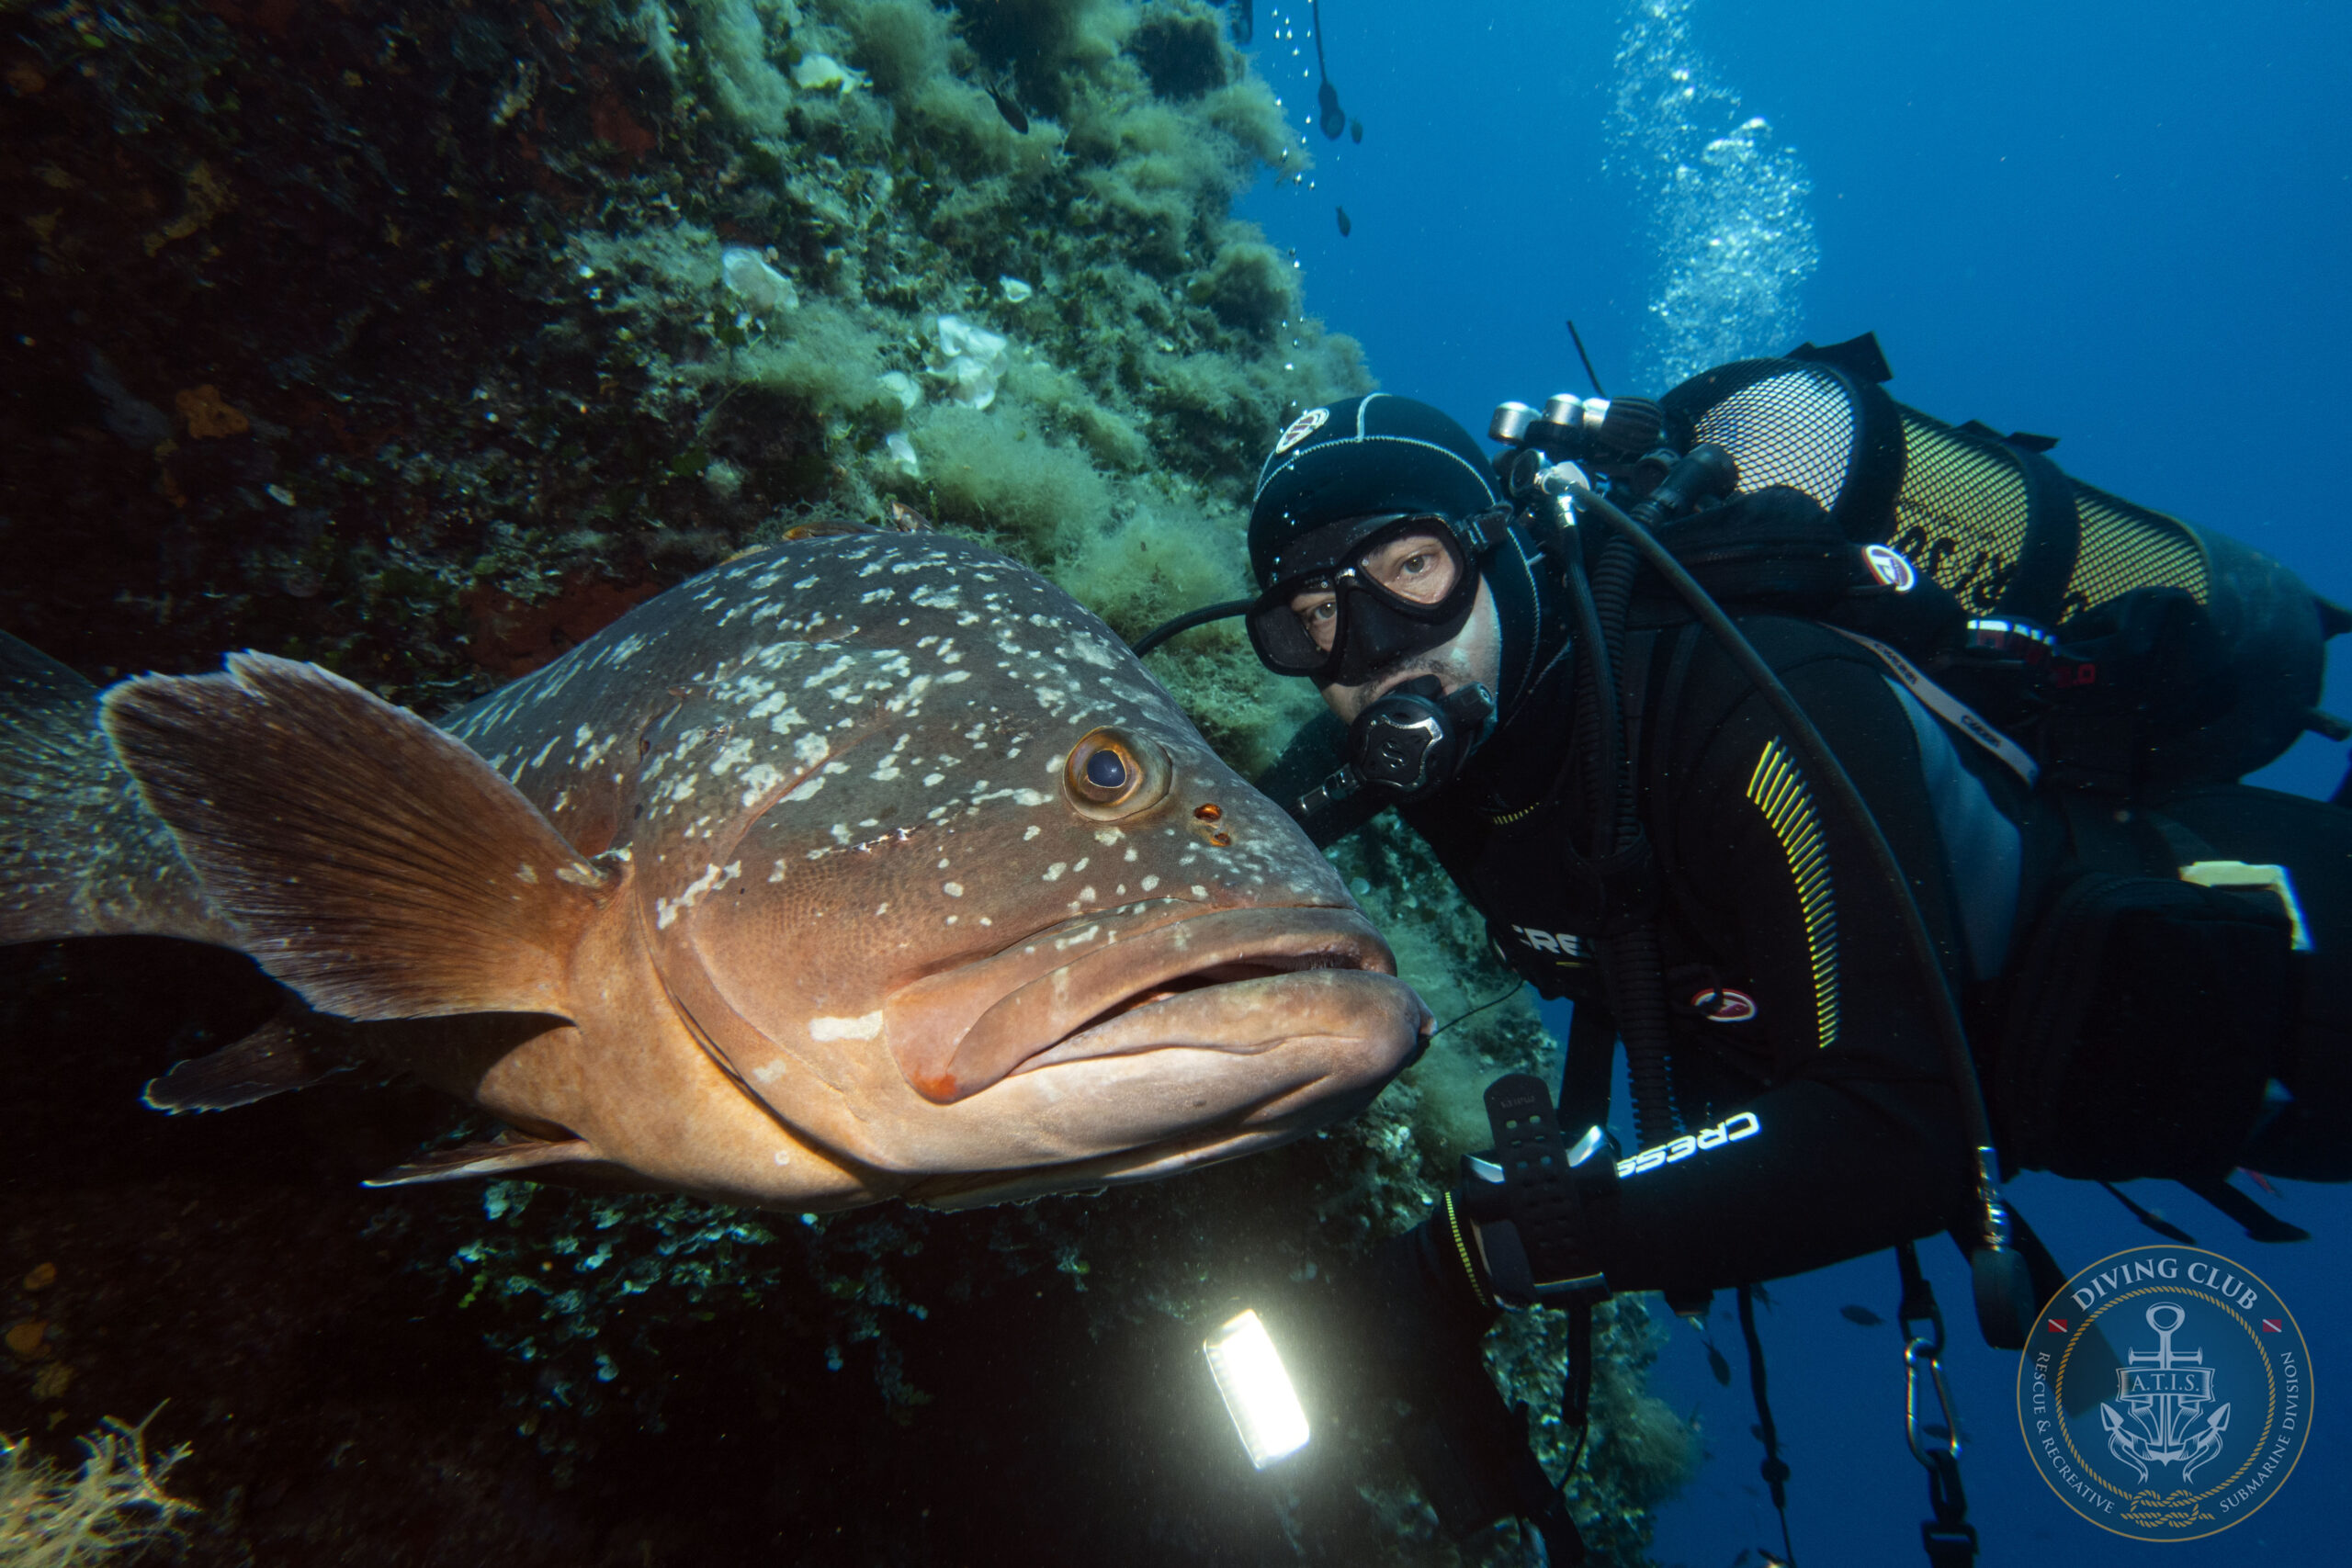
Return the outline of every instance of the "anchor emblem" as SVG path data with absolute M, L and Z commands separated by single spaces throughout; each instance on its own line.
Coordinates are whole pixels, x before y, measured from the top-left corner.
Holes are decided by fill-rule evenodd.
M 2176 1351 L 2171 1341 L 2186 1319 L 2185 1309 L 2174 1303 L 2157 1303 L 2147 1309 L 2144 1319 L 2158 1337 L 2158 1348 L 2153 1352 L 2133 1350 L 2117 1371 L 2119 1390 L 2117 1403 L 2099 1406 L 2110 1450 L 2132 1468 L 2144 1485 L 2152 1464 L 2181 1464 L 2180 1483 L 2187 1486 L 2198 1470 L 2219 1453 L 2232 1407 L 2225 1402 L 2211 1411 L 2200 1428 L 2194 1423 L 2214 1398 L 2213 1369 L 2204 1364 L 2201 1351 Z

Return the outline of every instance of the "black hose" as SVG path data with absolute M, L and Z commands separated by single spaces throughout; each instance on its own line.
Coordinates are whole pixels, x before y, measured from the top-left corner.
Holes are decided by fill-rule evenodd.
M 1627 614 L 1638 561 L 1633 548 L 1626 541 L 1612 539 L 1602 548 L 1600 560 L 1592 579 L 1592 600 L 1607 641 L 1608 669 L 1612 678 L 1623 668 Z M 1607 778 L 1611 806 L 1611 840 L 1604 849 L 1611 853 L 1630 844 L 1640 830 L 1637 801 L 1630 787 L 1633 761 L 1626 753 L 1622 712 L 1618 715 L 1613 754 L 1617 770 Z
M 1555 518 L 1544 545 L 1567 595 L 1579 653 L 1575 724 L 1577 740 L 1571 761 L 1584 761 L 1589 799 L 1608 804 L 1595 836 L 1582 850 L 1598 861 L 1631 845 L 1639 832 L 1615 672 L 1623 655 L 1624 606 L 1629 597 L 1634 560 L 1630 548 L 1619 547 L 1623 582 L 1609 585 L 1617 612 L 1614 623 L 1584 570 L 1581 541 L 1565 518 Z M 1616 937 L 1599 939 L 1603 978 L 1626 1052 L 1636 1136 L 1644 1148 L 1673 1138 L 1677 1124 L 1669 1074 L 1667 1010 L 1659 986 L 1656 934 L 1645 923 Z
M 1138 659 L 1174 636 L 1204 624 L 1246 614 L 1257 601 L 1246 599 L 1214 604 L 1179 615 L 1153 629 L 1131 645 L 1131 650 Z
M 1565 521 L 1555 521 L 1545 545 L 1567 596 L 1577 643 L 1589 651 L 1577 659 L 1575 725 L 1581 743 L 1576 756 L 1586 765 L 1588 792 L 1593 799 L 1606 799 L 1617 775 L 1622 733 L 1612 664 L 1603 622 L 1582 562 L 1580 539 Z M 1584 852 L 1595 858 L 1604 857 L 1615 847 L 1607 835 L 1611 821 L 1603 822 L 1604 832 L 1581 847 Z
M 1596 394 L 1604 398 L 1608 396 L 1599 379 L 1573 319 L 1567 319 L 1566 324 L 1580 360 Z

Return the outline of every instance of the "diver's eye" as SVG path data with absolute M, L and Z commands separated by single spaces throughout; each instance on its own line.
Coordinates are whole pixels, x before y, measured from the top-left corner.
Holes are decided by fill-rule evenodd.
M 1067 757 L 1064 773 L 1066 795 L 1081 814 L 1102 820 L 1124 817 L 1156 804 L 1166 794 L 1171 771 L 1162 751 L 1153 741 L 1106 727 L 1087 733 Z

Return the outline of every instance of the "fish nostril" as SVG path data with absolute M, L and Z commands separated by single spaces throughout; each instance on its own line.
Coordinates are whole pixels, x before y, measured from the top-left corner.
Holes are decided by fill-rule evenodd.
M 1196 818 L 1208 822 L 1214 822 L 1221 818 L 1222 813 L 1220 807 L 1214 802 L 1202 805 L 1194 810 L 1193 814 Z

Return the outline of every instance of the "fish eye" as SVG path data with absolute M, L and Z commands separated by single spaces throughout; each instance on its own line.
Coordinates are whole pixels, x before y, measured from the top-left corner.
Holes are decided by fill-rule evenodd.
M 1103 728 L 1089 732 L 1073 747 L 1065 762 L 1065 794 L 1082 815 L 1101 819 L 1123 818 L 1155 804 L 1166 794 L 1171 771 L 1159 749 L 1151 742 L 1114 728 Z

